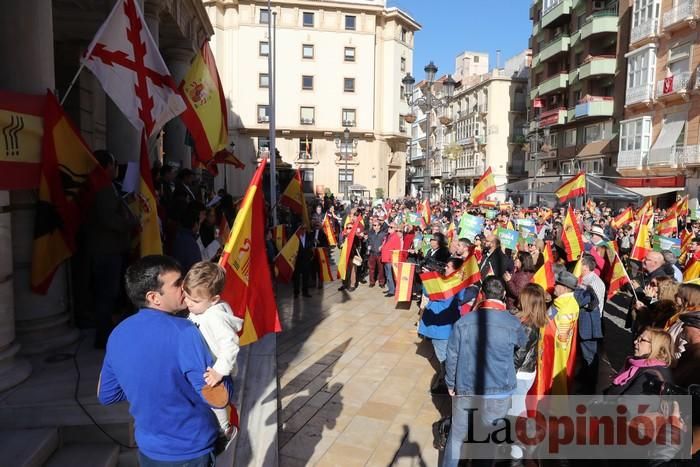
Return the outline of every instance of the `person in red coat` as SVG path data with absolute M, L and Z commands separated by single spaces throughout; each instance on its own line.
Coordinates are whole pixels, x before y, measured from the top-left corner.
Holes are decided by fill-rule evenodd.
M 389 225 L 387 236 L 381 250 L 381 260 L 384 267 L 387 289 L 385 296 L 393 296 L 395 293 L 395 282 L 392 269 L 393 253 L 396 251 L 400 251 L 399 258 L 401 260 L 405 260 L 406 253 L 405 253 L 403 233 L 397 229 L 397 225 L 395 221 L 392 221 Z

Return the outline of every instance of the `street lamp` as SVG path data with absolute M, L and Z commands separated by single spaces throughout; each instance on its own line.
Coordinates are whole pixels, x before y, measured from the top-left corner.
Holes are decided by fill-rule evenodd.
M 423 96 L 419 97 L 414 96 L 415 79 L 408 72 L 402 80 L 404 87 L 405 97 L 408 105 L 412 107 L 417 106 L 426 113 L 426 153 L 424 159 L 424 177 L 423 196 L 429 198 L 431 187 L 431 177 L 429 165 L 430 155 L 430 116 L 431 112 L 447 107 L 452 99 L 456 82 L 449 75 L 442 84 L 445 97 L 437 97 L 433 89 L 435 82 L 435 77 L 438 70 L 437 66 L 431 61 L 424 69 L 426 85 L 423 89 Z
M 342 140 L 337 136 L 334 141 L 337 149 L 338 149 L 342 159 L 344 159 L 344 199 L 349 200 L 348 188 L 349 189 L 347 177 L 348 177 L 348 160 L 354 155 L 358 144 L 358 140 L 354 138 L 350 139 L 350 130 L 346 127 L 343 132 L 343 138 Z

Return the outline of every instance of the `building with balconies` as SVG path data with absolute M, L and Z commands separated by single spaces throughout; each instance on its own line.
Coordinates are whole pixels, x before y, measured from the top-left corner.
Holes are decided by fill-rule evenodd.
M 625 54 L 627 78 L 624 113 L 620 126 L 620 144 L 616 167 L 623 178 L 618 183 L 642 194 L 656 197 L 660 206 L 668 205 L 675 200 L 678 191 L 687 191 L 693 204 L 697 205 L 698 192 L 700 188 L 700 127 L 700 89 L 697 70 L 700 65 L 700 48 L 697 37 L 696 24 L 700 16 L 700 0 L 627 0 L 619 13 L 629 18 L 629 28 L 621 28 L 619 41 L 627 40 L 629 51 Z
M 573 174 L 581 170 L 599 175 L 613 173 L 613 165 L 617 152 L 617 136 L 613 122 L 622 113 L 624 97 L 624 75 L 619 72 L 623 65 L 623 59 L 618 59 L 618 2 L 594 0 L 534 0 L 529 11 L 533 26 L 530 41 L 533 57 L 530 79 L 529 137 L 531 142 L 526 165 L 528 176 L 541 182 L 553 180 L 555 176 Z

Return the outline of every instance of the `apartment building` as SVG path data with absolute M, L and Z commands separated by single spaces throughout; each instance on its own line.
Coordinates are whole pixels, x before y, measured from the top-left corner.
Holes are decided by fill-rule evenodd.
M 688 191 L 693 206 L 697 206 L 700 188 L 700 84 L 697 71 L 700 64 L 700 47 L 696 26 L 700 16 L 700 0 L 627 0 L 621 4 L 620 17 L 625 19 L 625 27 L 620 29 L 620 40 L 626 42 L 628 49 L 625 55 L 627 79 L 624 102 L 624 116 L 620 124 L 620 148 L 617 160 L 617 171 L 625 177 L 618 183 L 645 196 L 653 196 L 661 207 L 674 202 L 678 191 Z
M 405 187 L 405 155 L 409 137 L 402 115 L 408 111 L 402 92 L 401 79 L 412 68 L 414 36 L 420 25 L 399 8 L 387 8 L 385 0 L 310 1 L 275 0 L 270 13 L 265 2 L 246 0 L 204 1 L 215 32 L 212 45 L 230 107 L 230 130 L 237 156 L 251 167 L 244 172 L 228 170 L 228 181 L 239 179 L 238 192 L 244 190 L 257 157 L 268 153 L 270 109 L 268 99 L 270 42 L 268 36 L 268 23 L 276 17 L 276 148 L 280 151 L 283 161 L 301 169 L 306 193 L 328 190 L 342 197 L 347 185 L 392 197 L 403 196 Z M 349 129 L 352 142 L 345 144 L 342 134 L 345 128 Z
M 621 115 L 624 97 L 624 73 L 618 73 L 624 66 L 618 50 L 618 2 L 599 0 L 535 0 L 531 6 L 530 15 L 533 26 L 530 41 L 533 55 L 530 79 L 530 94 L 529 127 L 532 144 L 526 165 L 529 177 L 536 178 L 538 184 L 558 180 L 560 175 L 570 175 L 580 171 L 600 175 L 614 173 L 614 164 L 617 153 L 616 117 Z

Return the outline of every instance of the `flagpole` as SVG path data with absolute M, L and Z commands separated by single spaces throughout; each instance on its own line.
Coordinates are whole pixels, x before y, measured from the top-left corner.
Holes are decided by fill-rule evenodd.
M 60 103 L 62 107 L 68 95 L 72 89 L 76 82 L 81 72 L 85 66 L 85 62 L 83 61 L 82 61 L 80 66 L 77 71 L 69 85 L 65 93 L 62 97 Z
M 269 154 L 270 186 L 271 224 L 276 226 L 277 220 L 277 197 L 276 188 L 277 184 L 276 163 L 276 105 L 275 100 L 276 78 L 275 68 L 276 56 L 276 13 L 272 9 L 271 0 L 267 0 L 268 14 L 268 72 L 269 86 L 268 90 L 270 118 L 269 119 Z

